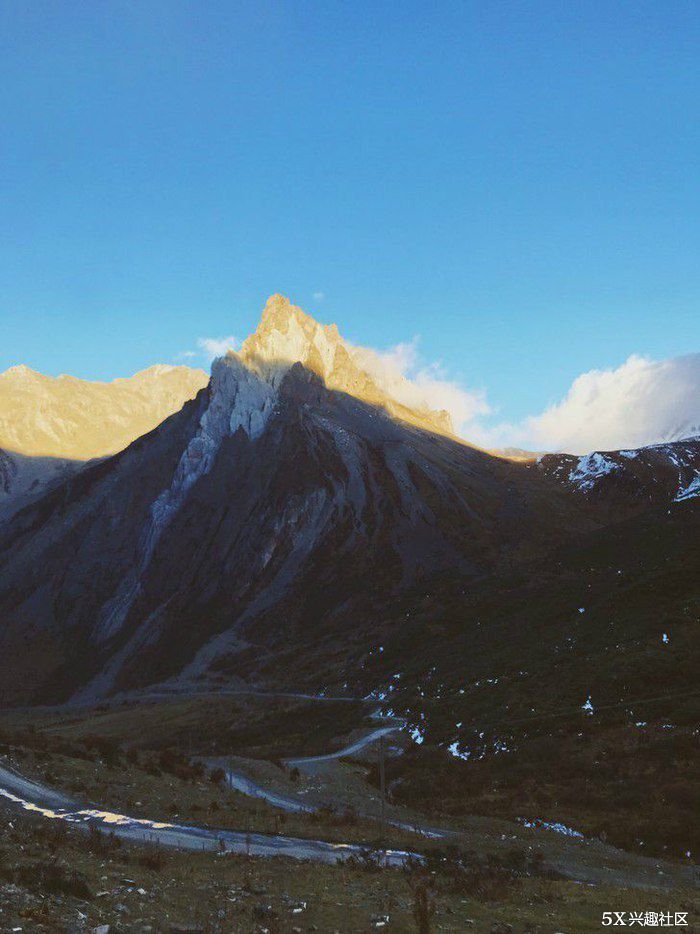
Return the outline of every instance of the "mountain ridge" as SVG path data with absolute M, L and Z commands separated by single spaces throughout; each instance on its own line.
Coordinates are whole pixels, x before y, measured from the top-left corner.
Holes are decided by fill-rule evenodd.
M 285 369 L 272 404 L 269 386 L 231 357 L 215 363 L 211 385 L 177 413 L 122 452 L 91 467 L 17 514 L 0 537 L 0 566 L 5 584 L 0 595 L 3 624 L 0 657 L 16 671 L 29 664 L 35 675 L 21 684 L 9 677 L 5 694 L 45 700 L 98 697 L 127 686 L 136 687 L 184 672 L 194 685 L 218 681 L 217 667 L 225 657 L 258 643 L 257 660 L 248 673 L 252 677 L 291 639 L 316 642 L 325 626 L 345 628 L 336 650 L 372 626 L 381 605 L 390 608 L 411 582 L 444 574 L 472 579 L 505 559 L 528 539 L 530 549 L 542 546 L 552 533 L 551 516 L 571 511 L 564 497 L 551 496 L 547 481 L 444 436 L 396 420 L 384 410 L 329 387 L 299 362 Z M 258 407 L 237 406 L 242 383 L 251 383 Z M 250 416 L 264 411 L 264 430 Z
M 136 438 L 150 430 L 179 408 L 209 381 L 205 371 L 183 366 L 157 364 L 128 377 L 119 377 L 110 381 L 86 380 L 65 374 L 55 377 L 47 376 L 20 364 L 0 373 L 0 449 L 25 456 L 56 457 L 68 460 L 87 460 L 116 453 Z
M 320 325 L 279 295 L 267 302 L 259 328 L 239 349 L 213 361 L 211 378 L 192 400 L 120 452 L 87 467 L 23 508 L 0 531 L 0 664 L 6 703 L 87 702 L 165 682 L 179 691 L 211 690 L 233 682 L 279 687 L 281 677 L 309 690 L 338 689 L 335 671 L 364 693 L 378 688 L 366 658 L 372 644 L 387 644 L 405 668 L 407 650 L 438 659 L 442 646 L 429 637 L 447 617 L 459 620 L 476 592 L 485 592 L 495 608 L 518 579 L 554 580 L 563 601 L 592 563 L 587 554 L 579 572 L 559 570 L 564 549 L 579 555 L 584 540 L 604 541 L 614 530 L 639 519 L 653 544 L 654 523 L 692 522 L 696 504 L 695 479 L 700 471 L 700 442 L 680 442 L 660 450 L 586 456 L 550 455 L 520 464 L 494 456 L 433 428 L 432 414 L 414 410 L 410 421 L 332 326 Z M 478 622 L 465 616 L 463 633 L 451 621 L 447 630 L 462 656 L 470 638 L 484 639 Z M 561 620 L 556 614 L 549 622 L 547 651 L 558 652 Z M 522 639 L 515 626 L 508 642 Z

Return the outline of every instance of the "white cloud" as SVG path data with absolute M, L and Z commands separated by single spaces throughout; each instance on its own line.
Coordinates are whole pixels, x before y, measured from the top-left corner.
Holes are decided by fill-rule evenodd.
M 450 413 L 456 433 L 468 441 L 486 448 L 518 447 L 536 451 L 564 451 L 574 453 L 639 447 L 700 433 L 700 353 L 659 361 L 633 354 L 617 368 L 587 371 L 574 380 L 564 398 L 544 410 L 517 423 L 497 422 L 484 390 L 469 390 L 446 376 L 439 364 L 427 364 L 421 361 L 415 341 L 397 345 L 385 353 L 355 346 L 353 353 L 382 389 L 404 404 L 414 408 L 445 409 Z
M 620 366 L 614 369 L 589 371 L 575 379 L 564 399 L 548 408 L 539 415 L 527 419 L 515 429 L 516 436 L 535 450 L 561 450 L 584 454 L 595 449 L 616 449 L 637 447 L 700 432 L 700 354 L 690 354 L 662 361 L 632 355 Z
M 324 292 L 322 291 L 317 291 L 312 294 L 313 299 L 319 302 L 323 301 L 326 297 Z
M 237 350 L 240 346 L 240 342 L 232 335 L 230 336 L 217 338 L 207 337 L 201 337 L 197 340 L 197 344 L 203 354 L 211 361 L 216 358 L 224 355 L 230 350 Z
M 384 352 L 357 346 L 348 346 L 359 365 L 370 374 L 381 390 L 406 406 L 416 409 L 445 410 L 450 414 L 455 432 L 467 438 L 476 418 L 490 414 L 491 410 L 483 390 L 467 390 L 454 380 L 449 379 L 439 363 L 426 364 L 420 357 L 418 350 L 418 341 L 415 337 L 412 342 L 399 344 Z
M 700 352 L 660 361 L 633 354 L 617 368 L 589 370 L 575 379 L 564 397 L 539 413 L 515 422 L 498 421 L 484 389 L 466 387 L 448 375 L 440 363 L 427 363 L 419 353 L 418 338 L 383 351 L 345 343 L 358 364 L 369 373 L 381 390 L 403 404 L 414 409 L 445 410 L 449 413 L 456 434 L 472 443 L 488 449 L 514 447 L 535 451 L 564 451 L 574 453 L 633 448 L 700 433 Z M 198 339 L 199 352 L 210 361 L 232 349 L 239 349 L 240 344 L 234 336 L 217 338 L 205 337 Z M 181 357 L 194 357 L 195 351 L 186 351 Z M 324 293 L 313 293 L 318 301 Z
M 190 359 L 198 356 L 197 352 L 192 350 L 188 350 L 180 352 L 176 355 L 176 359 Z

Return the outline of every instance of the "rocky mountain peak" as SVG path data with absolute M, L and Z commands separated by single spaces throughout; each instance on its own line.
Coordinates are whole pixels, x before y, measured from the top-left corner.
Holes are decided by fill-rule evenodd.
M 382 408 L 393 416 L 428 430 L 446 434 L 452 434 L 452 424 L 448 413 L 408 404 L 405 400 L 410 394 L 405 391 L 409 382 L 402 377 L 392 376 L 392 386 L 382 377 L 381 366 L 371 367 L 372 354 L 348 343 L 340 334 L 335 324 L 321 324 L 284 296 L 275 293 L 267 300 L 257 331 L 245 340 L 239 352 L 229 352 L 226 359 L 242 363 L 268 383 L 278 386 L 282 375 L 297 362 L 320 377 L 328 388 L 340 391 Z
M 288 365 L 298 362 L 313 370 L 328 382 L 331 378 L 336 350 L 343 343 L 335 325 L 323 326 L 284 296 L 276 294 L 268 299 L 257 330 L 242 345 L 240 356 L 249 365 L 265 368 L 265 364 Z
M 304 318 L 310 318 L 301 309 L 291 303 L 290 299 L 276 292 L 268 298 L 262 313 L 259 329 L 267 327 L 285 328 L 290 319 L 303 317 Z
M 41 378 L 41 374 L 33 370 L 29 367 L 23 364 L 19 364 L 10 367 L 0 374 L 0 379 L 8 382 L 13 381 L 18 381 Z

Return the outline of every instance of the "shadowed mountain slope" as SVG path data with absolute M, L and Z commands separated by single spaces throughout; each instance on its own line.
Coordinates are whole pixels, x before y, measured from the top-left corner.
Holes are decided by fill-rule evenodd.
M 271 347 L 268 341 L 215 362 L 210 387 L 176 414 L 121 453 L 87 469 L 17 515 L 0 537 L 1 611 L 0 655 L 6 701 L 94 700 L 111 692 L 170 679 L 193 688 L 242 678 L 272 683 L 283 676 L 314 685 L 348 655 L 352 645 L 372 640 L 412 587 L 458 587 L 545 550 L 569 535 L 571 527 L 595 525 L 595 520 L 546 478 L 393 416 L 390 405 L 372 404 L 326 386 L 320 376 Z M 296 310 L 283 311 L 274 307 L 278 327 L 296 319 Z M 348 385 L 358 376 L 349 366 L 342 377 Z M 430 419 L 419 413 L 411 422 Z
M 338 653 L 356 638 L 373 638 L 380 615 L 412 584 L 445 576 L 467 582 L 515 559 L 519 551 L 542 549 L 558 517 L 563 527 L 572 513 L 566 497 L 554 495 L 545 480 L 458 443 L 396 422 L 379 409 L 325 388 L 318 378 L 297 364 L 283 376 L 264 431 L 256 436 L 241 426 L 222 437 L 214 454 L 204 454 L 197 433 L 216 399 L 217 385 L 119 455 L 89 469 L 20 513 L 8 527 L 0 544 L 2 636 L 0 656 L 16 675 L 5 672 L 11 698 L 61 700 L 82 686 L 85 699 L 175 676 L 202 685 L 240 653 L 239 676 L 254 678 L 285 648 L 295 647 L 302 680 L 305 649 L 329 637 Z M 31 681 L 16 677 L 26 665 Z M 263 392 L 253 381 L 247 389 Z
M 476 665 L 509 667 L 536 657 L 558 665 L 565 632 L 585 599 L 595 555 L 617 539 L 631 556 L 660 540 L 659 530 L 670 528 L 669 548 L 678 555 L 695 511 L 692 486 L 697 468 L 697 441 L 580 459 L 558 454 L 520 465 L 474 449 L 431 427 L 445 427 L 442 415 L 405 407 L 406 387 L 382 386 L 334 329 L 321 326 L 277 295 L 268 302 L 260 327 L 240 350 L 214 362 L 210 384 L 180 411 L 119 454 L 87 468 L 17 514 L 0 533 L 0 665 L 5 703 L 74 700 L 91 702 L 116 692 L 167 682 L 172 690 L 201 690 L 246 683 L 280 688 L 366 693 L 387 688 L 387 666 L 413 674 L 399 686 L 407 704 L 431 667 L 457 682 Z M 617 614 L 616 589 L 615 562 L 594 580 Z M 565 694 L 578 679 L 570 674 L 556 691 Z M 537 690 L 552 693 L 543 680 Z

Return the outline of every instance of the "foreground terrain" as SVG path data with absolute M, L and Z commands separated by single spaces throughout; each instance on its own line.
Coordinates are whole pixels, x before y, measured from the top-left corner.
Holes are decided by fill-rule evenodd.
M 590 887 L 534 876 L 524 876 L 496 866 L 463 873 L 446 861 L 427 877 L 420 871 L 377 870 L 369 866 L 326 866 L 279 859 L 272 863 L 243 857 L 169 853 L 90 839 L 74 830 L 57 830 L 29 819 L 14 817 L 0 828 L 0 927 L 4 930 L 77 931 L 108 924 L 111 931 L 293 932 L 297 931 L 340 932 L 344 934 L 381 929 L 408 932 L 419 930 L 414 916 L 426 889 L 434 930 L 460 932 L 467 930 L 512 932 L 598 931 L 605 910 L 687 911 L 691 929 L 700 916 L 697 890 L 676 890 L 672 896 L 613 887 Z
M 282 734 L 268 738 L 278 757 L 214 756 L 284 799 L 304 802 L 308 812 L 292 812 L 229 788 L 224 774 L 168 747 L 169 721 L 177 729 L 223 704 L 222 720 L 231 717 L 235 701 L 188 700 L 129 705 L 98 711 L 40 711 L 5 714 L 1 721 L 3 764 L 92 806 L 168 822 L 238 829 L 252 836 L 259 833 L 360 843 L 364 849 L 347 863 L 331 865 L 275 857 L 264 861 L 242 853 L 179 853 L 157 845 L 138 846 L 75 826 L 34 816 L 5 802 L 1 906 L 8 924 L 74 930 L 109 923 L 117 930 L 177 930 L 176 925 L 207 931 L 373 930 L 388 914 L 390 930 L 420 930 L 415 914 L 427 909 L 435 930 L 587 931 L 597 929 L 606 909 L 688 911 L 691 922 L 700 916 L 700 908 L 691 868 L 627 855 L 596 841 L 582 841 L 564 834 L 487 817 L 454 819 L 442 813 L 443 838 L 420 832 L 436 820 L 389 802 L 383 825 L 376 791 L 366 782 L 377 756 L 376 742 L 360 749 L 355 760 L 314 756 L 323 741 L 337 748 L 364 733 L 351 730 L 344 739 L 332 739 L 329 713 L 339 714 L 343 704 L 266 700 L 244 702 L 237 711 L 250 747 L 261 749 L 254 724 L 268 721 L 269 709 L 286 724 L 305 707 L 307 718 L 318 717 L 316 747 L 304 750 L 313 754 L 285 766 Z M 426 865 L 409 861 L 403 869 L 380 869 L 377 863 L 382 846 L 421 852 Z M 123 745 L 114 735 L 133 729 L 136 720 L 143 725 L 137 742 Z M 390 823 L 400 818 L 414 825 L 413 832 Z M 403 748 L 410 739 L 401 732 L 392 740 Z M 88 731 L 109 726 L 112 736 Z M 238 739 L 237 752 L 248 752 L 245 742 Z M 162 732 L 147 733 L 160 722 Z

